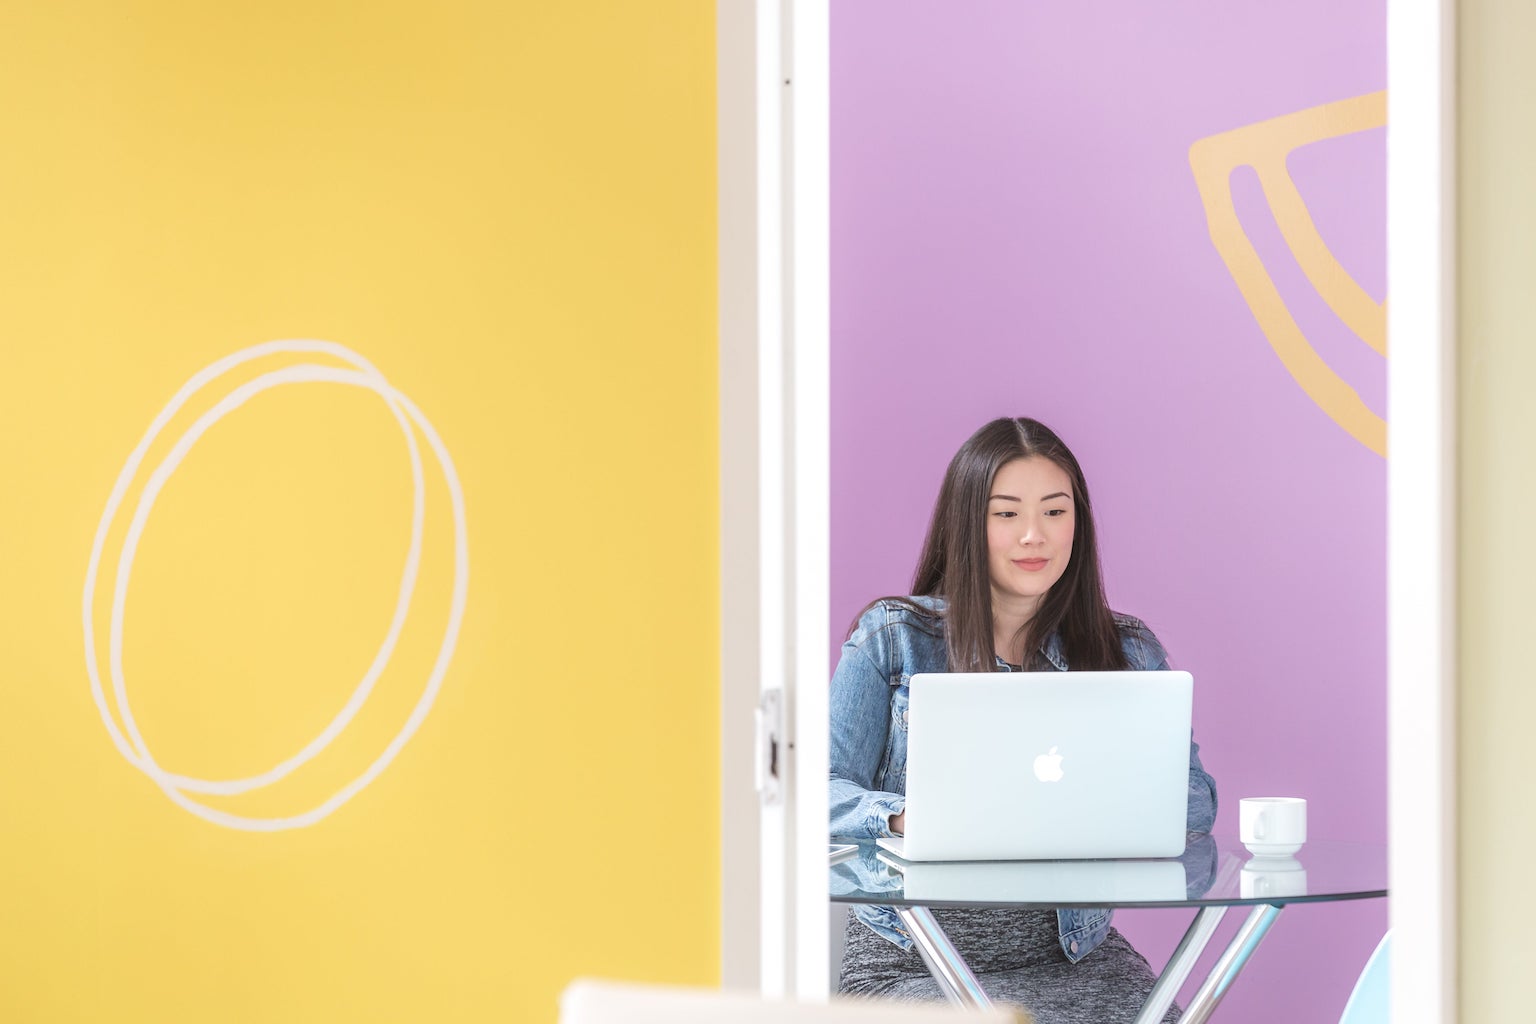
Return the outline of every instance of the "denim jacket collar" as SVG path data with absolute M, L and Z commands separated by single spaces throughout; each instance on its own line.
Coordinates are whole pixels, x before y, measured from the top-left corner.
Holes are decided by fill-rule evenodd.
M 1052 632 L 1042 643 L 1039 648 L 1039 652 L 1050 664 L 1056 671 L 1067 671 L 1069 667 L 1065 657 L 1064 644 L 1058 632 Z M 995 662 L 998 667 L 1012 671 L 1016 670 L 1014 666 L 1010 665 L 999 656 L 995 656 Z

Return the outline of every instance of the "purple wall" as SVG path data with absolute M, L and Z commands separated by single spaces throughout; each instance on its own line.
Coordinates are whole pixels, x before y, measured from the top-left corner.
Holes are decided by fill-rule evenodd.
M 1192 142 L 1217 133 L 1385 88 L 1385 6 L 1378 0 L 1212 3 L 946 4 L 845 0 L 832 7 L 832 540 L 834 652 L 846 625 L 873 596 L 905 592 L 946 460 L 973 429 L 995 415 L 1032 415 L 1051 425 L 1077 452 L 1093 489 L 1112 604 L 1146 619 L 1196 681 L 1196 735 L 1221 791 L 1217 833 L 1235 834 L 1240 796 L 1307 796 L 1312 836 L 1385 842 L 1385 460 L 1334 422 L 1286 371 L 1213 243 L 1187 155 Z M 1384 900 L 1290 908 L 1223 1005 L 1223 1016 L 1258 1023 L 1337 1019 L 1359 970 L 1387 925 Z M 1377 302 L 1385 298 L 1385 129 L 1375 128 L 1294 149 L 1286 164 L 1321 235 L 1346 272 Z M 1240 168 L 1230 182 L 1240 221 L 1305 337 L 1376 414 L 1385 414 L 1385 364 L 1320 299 L 1286 246 L 1252 169 Z M 1116 917 L 1134 943 L 1160 965 L 1189 921 L 1186 911 L 1145 911 Z M 1222 944 L 1243 915 L 1233 912 L 1217 937 Z

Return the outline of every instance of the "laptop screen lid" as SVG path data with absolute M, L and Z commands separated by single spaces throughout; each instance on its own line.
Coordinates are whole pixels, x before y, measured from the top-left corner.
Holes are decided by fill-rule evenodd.
M 1185 850 L 1193 682 L 1188 672 L 1048 672 L 1034 673 L 918 674 L 910 680 L 906 793 L 906 833 L 900 843 L 880 841 L 909 861 L 1174 857 Z

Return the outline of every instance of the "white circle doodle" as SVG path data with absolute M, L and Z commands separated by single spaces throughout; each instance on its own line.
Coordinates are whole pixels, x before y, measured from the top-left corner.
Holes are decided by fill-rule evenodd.
M 215 362 L 193 376 L 160 412 L 121 470 L 97 528 L 85 581 L 83 617 L 86 660 L 93 698 L 115 746 L 129 762 L 152 779 L 173 802 L 213 824 L 248 831 L 278 831 L 312 825 L 340 807 L 381 773 L 416 732 L 434 702 L 456 646 L 467 595 L 468 568 L 467 535 L 463 494 L 453 461 L 433 427 L 416 406 L 363 357 L 339 344 L 317 340 L 282 340 L 251 346 Z M 193 445 L 213 424 L 261 392 L 281 385 L 310 382 L 336 383 L 372 390 L 384 400 L 404 433 L 410 457 L 414 489 L 411 540 L 388 633 L 365 674 L 344 707 L 312 742 L 267 771 L 244 779 L 208 780 L 167 772 L 153 758 L 131 712 L 122 667 L 123 616 L 132 562 L 155 499 Z M 454 574 L 450 612 L 444 636 L 426 686 L 402 728 L 368 769 L 319 805 L 299 815 L 282 818 L 257 818 L 234 815 L 191 799 L 186 793 L 233 795 L 268 786 L 293 772 L 325 749 L 344 730 L 364 704 L 393 653 L 409 609 L 418 574 L 424 526 L 424 483 L 422 462 L 412 423 L 422 431 L 439 463 L 451 500 L 455 533 Z M 109 669 L 115 702 L 128 736 L 116 726 L 100 680 L 93 622 L 97 579 L 107 534 L 151 444 L 175 414 L 203 387 L 245 362 L 280 353 L 324 353 L 353 366 L 354 370 L 306 362 L 268 372 L 238 386 L 192 424 L 152 473 L 138 501 L 119 556 L 110 618 Z

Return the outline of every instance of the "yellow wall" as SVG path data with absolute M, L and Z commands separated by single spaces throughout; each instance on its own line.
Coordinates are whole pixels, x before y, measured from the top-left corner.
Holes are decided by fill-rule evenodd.
M 257 5 L 106 1 L 7 5 L 0 14 L 0 433 L 0 833 L 0 1019 L 8 1021 L 553 1020 L 556 992 L 575 973 L 700 983 L 718 978 L 715 232 L 713 4 L 693 2 L 367 4 L 287 0 Z M 457 469 L 466 505 L 470 581 L 462 631 L 431 713 L 386 771 L 333 814 L 307 827 L 259 833 L 211 823 L 176 805 L 114 747 L 88 685 L 80 601 L 94 532 L 120 467 L 163 404 L 202 366 L 262 341 L 329 338 L 367 357 L 435 426 Z M 408 544 L 412 487 L 404 437 L 378 396 L 337 382 L 275 387 L 218 422 L 184 459 L 148 517 L 125 602 L 122 663 L 134 717 L 165 770 L 214 779 L 252 776 L 305 746 L 346 702 L 385 634 Z M 427 453 L 421 578 L 397 650 L 362 713 L 327 751 L 271 787 L 198 800 L 244 818 L 285 818 L 313 807 L 372 763 L 426 686 L 451 606 L 453 535 L 444 473 Z M 93 622 L 103 665 L 115 566 L 148 463 L 109 535 Z M 149 455 L 157 462 L 177 434 L 236 383 L 305 357 L 277 354 L 197 394 Z
M 1536 144 L 1527 103 L 1536 86 L 1530 47 L 1536 39 L 1536 9 L 1523 0 L 1464 0 L 1459 6 L 1460 264 L 1459 386 L 1460 472 L 1460 675 L 1459 688 L 1460 922 L 1459 935 L 1461 1020 L 1473 1022 L 1529 1019 L 1529 938 L 1536 902 L 1530 889 L 1518 883 L 1536 841 L 1531 782 L 1536 766 L 1530 726 L 1536 719 L 1536 689 L 1530 681 L 1530 639 L 1536 560 L 1536 459 L 1536 406 L 1529 397 L 1536 378 L 1536 345 L 1532 345 L 1532 281 L 1536 279 Z

